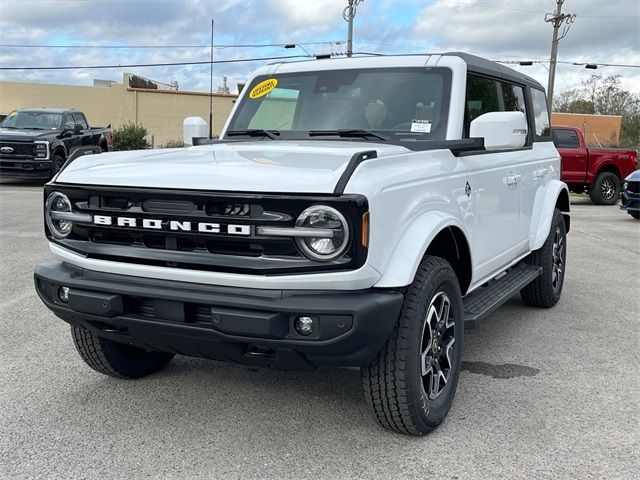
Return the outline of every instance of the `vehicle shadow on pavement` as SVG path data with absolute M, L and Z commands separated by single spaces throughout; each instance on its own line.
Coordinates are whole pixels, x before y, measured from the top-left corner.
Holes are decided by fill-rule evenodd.
M 31 179 L 10 179 L 0 178 L 0 188 L 7 186 L 43 186 L 46 182 L 45 180 Z

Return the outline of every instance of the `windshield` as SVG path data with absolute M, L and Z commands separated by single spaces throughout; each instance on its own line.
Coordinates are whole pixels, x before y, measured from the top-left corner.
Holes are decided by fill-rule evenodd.
M 60 128 L 62 116 L 60 113 L 56 113 L 32 111 L 13 111 L 0 123 L 0 127 L 5 128 L 27 129 L 42 130 L 56 130 Z
M 310 138 L 309 132 L 348 130 L 362 130 L 381 133 L 393 141 L 408 138 L 431 140 L 442 140 L 446 138 L 446 126 L 451 73 L 447 68 L 378 68 L 376 69 L 340 70 L 278 74 L 258 77 L 247 87 L 248 91 L 231 120 L 227 131 L 265 130 L 282 132 L 284 138 Z

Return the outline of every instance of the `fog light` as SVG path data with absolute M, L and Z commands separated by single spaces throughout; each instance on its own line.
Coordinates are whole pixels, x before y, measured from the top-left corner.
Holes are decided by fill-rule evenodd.
M 313 322 L 314 324 L 313 318 L 306 316 L 300 316 L 295 319 L 294 325 L 297 332 L 301 335 L 306 336 L 310 335 L 313 331 Z
M 69 287 L 63 286 L 59 288 L 58 293 L 59 298 L 62 302 L 67 303 L 69 299 L 68 295 L 69 293 Z

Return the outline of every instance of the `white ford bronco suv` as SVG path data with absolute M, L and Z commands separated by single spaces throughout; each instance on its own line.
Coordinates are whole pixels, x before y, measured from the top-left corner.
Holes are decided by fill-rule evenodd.
M 406 434 L 423 435 L 441 423 L 451 406 L 461 368 L 464 332 L 519 292 L 526 305 L 551 308 L 560 298 L 564 280 L 569 212 L 568 188 L 559 179 L 560 159 L 552 141 L 544 89 L 539 82 L 503 66 L 465 53 L 342 58 L 271 64 L 259 69 L 242 93 L 219 139 L 183 149 L 107 153 L 81 157 L 70 163 L 44 188 L 45 229 L 55 260 L 38 264 L 34 275 L 37 292 L 48 308 L 71 325 L 73 340 L 82 359 L 94 370 L 118 378 L 139 378 L 164 368 L 176 354 L 286 369 L 309 369 L 321 366 L 360 367 L 366 399 L 381 426 Z

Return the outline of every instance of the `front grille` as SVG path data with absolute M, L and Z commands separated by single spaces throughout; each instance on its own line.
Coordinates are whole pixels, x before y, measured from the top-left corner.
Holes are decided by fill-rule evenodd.
M 62 240 L 55 239 L 48 234 L 49 238 L 67 248 L 92 258 L 167 267 L 262 275 L 358 268 L 365 263 L 367 250 L 355 240 L 344 256 L 332 262 L 322 263 L 309 260 L 301 254 L 292 238 L 257 236 L 257 226 L 293 227 L 299 214 L 311 205 L 322 203 L 340 210 L 348 221 L 354 239 L 358 239 L 363 213 L 367 211 L 366 200 L 361 195 L 326 196 L 246 194 L 195 191 L 184 192 L 149 189 L 138 190 L 130 189 L 70 187 L 49 184 L 45 189 L 45 199 L 53 189 L 68 195 L 76 212 L 109 217 L 114 222 L 118 218 L 135 219 L 135 227 L 75 223 L 70 236 Z M 190 221 L 191 231 L 167 230 L 170 221 L 185 223 Z M 219 232 L 201 232 L 196 225 L 219 225 Z M 142 219 L 153 223 L 159 228 L 142 228 Z M 241 229 L 243 234 L 234 234 L 231 227 Z
M 4 157 L 33 157 L 34 153 L 34 143 L 5 142 L 0 142 L 0 155 Z M 14 150 L 11 152 L 6 152 L 2 151 L 2 147 L 8 147 Z
M 630 181 L 628 182 L 627 191 L 630 193 L 636 194 L 640 194 L 640 182 L 638 181 Z

